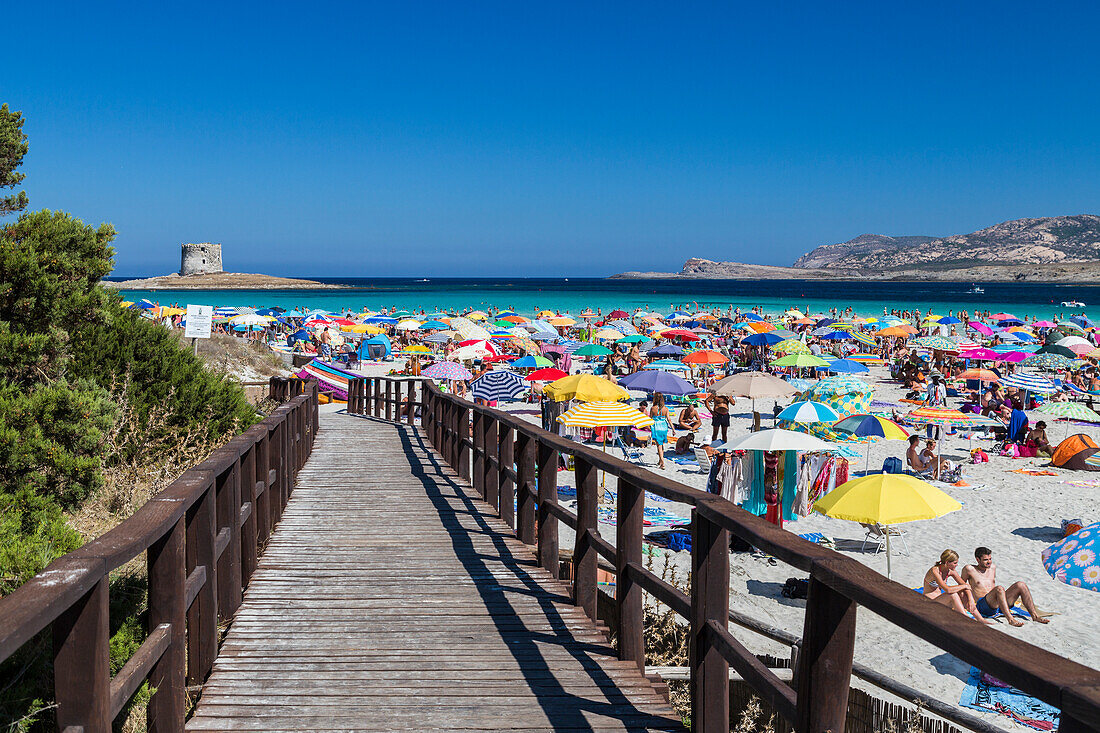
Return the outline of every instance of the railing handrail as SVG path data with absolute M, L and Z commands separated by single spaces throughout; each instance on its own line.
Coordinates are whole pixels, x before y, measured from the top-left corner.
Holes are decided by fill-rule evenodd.
M 540 564 L 557 575 L 557 522 L 563 518 L 576 526 L 574 600 L 595 618 L 595 556 L 600 555 L 615 563 L 618 579 L 617 606 L 635 628 L 620 628 L 620 656 L 644 666 L 644 650 L 640 649 L 640 609 L 624 608 L 639 605 L 641 587 L 689 618 L 692 631 L 693 720 L 698 730 L 726 730 L 728 723 L 728 669 L 731 664 L 801 730 L 842 729 L 853 662 L 856 605 L 861 605 L 895 625 L 1062 710 L 1061 731 L 1093 730 L 1100 727 L 1100 672 L 1016 638 L 981 627 L 948 608 L 915 596 L 911 590 L 838 552 L 808 542 L 716 496 L 659 476 L 625 461 L 554 434 L 516 416 L 439 391 L 431 380 L 413 380 L 421 383 L 421 401 L 409 401 L 422 410 L 424 429 L 445 460 L 487 497 L 493 497 L 505 515 L 502 481 L 515 482 L 521 515 L 510 522 L 524 542 L 535 544 L 534 501 L 538 502 L 537 542 Z M 728 632 L 728 544 L 729 532 L 810 575 L 811 586 L 795 679 L 791 686 L 760 674 L 747 650 Z M 690 598 L 641 566 L 640 548 L 625 547 L 622 540 L 641 538 L 641 514 L 630 504 L 646 491 L 693 506 L 693 578 Z M 595 470 L 619 477 L 619 540 L 614 548 L 597 535 L 595 513 Z M 397 403 L 388 394 L 393 377 L 355 379 L 349 389 L 349 412 L 381 416 L 382 408 Z M 543 471 L 536 482 L 534 463 L 548 468 L 560 453 L 572 455 L 577 467 L 578 512 L 573 514 L 557 504 L 556 471 Z M 515 439 L 517 469 L 503 459 L 504 430 Z M 705 553 L 704 543 L 722 552 Z
M 86 733 L 108 733 L 112 721 L 147 678 L 156 690 L 149 702 L 150 729 L 183 731 L 187 682 L 201 683 L 209 672 L 217 649 L 218 621 L 232 618 L 261 546 L 280 517 L 295 477 L 311 450 L 317 427 L 317 385 L 313 383 L 300 387 L 299 395 L 192 467 L 114 528 L 60 558 L 0 601 L 0 662 L 48 627 L 53 627 L 55 694 L 59 730 L 81 729 Z M 148 637 L 117 675 L 109 676 L 108 573 L 147 551 L 149 568 Z

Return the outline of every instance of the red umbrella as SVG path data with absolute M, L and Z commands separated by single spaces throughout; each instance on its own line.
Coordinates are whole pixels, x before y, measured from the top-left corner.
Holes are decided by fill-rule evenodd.
M 608 318 L 613 319 L 624 319 L 629 317 L 629 314 L 622 310 L 614 310 L 608 314 Z
M 334 318 L 331 322 L 338 325 L 345 326 L 351 326 L 356 325 L 355 322 L 345 318 Z
M 674 337 L 684 341 L 698 341 L 699 337 L 691 331 L 684 329 L 671 329 L 661 333 L 661 337 Z
M 568 376 L 568 373 L 559 369 L 551 367 L 545 367 L 532 372 L 524 378 L 528 381 L 553 381 Z
M 702 350 L 693 352 L 682 358 L 682 361 L 687 364 L 710 364 L 719 365 L 724 364 L 729 360 L 725 356 L 718 352 L 709 350 Z

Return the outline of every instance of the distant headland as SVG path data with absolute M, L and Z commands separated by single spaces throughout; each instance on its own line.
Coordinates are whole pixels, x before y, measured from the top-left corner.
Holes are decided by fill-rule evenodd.
M 1012 220 L 968 234 L 943 237 L 921 236 L 893 236 L 865 234 L 844 242 L 819 246 L 799 258 L 789 267 L 760 265 L 689 258 L 678 273 L 650 272 L 624 272 L 612 278 L 811 279 L 855 280 L 869 278 L 905 281 L 1004 282 L 1045 282 L 1090 285 L 1100 280 L 1100 215 L 1078 215 Z

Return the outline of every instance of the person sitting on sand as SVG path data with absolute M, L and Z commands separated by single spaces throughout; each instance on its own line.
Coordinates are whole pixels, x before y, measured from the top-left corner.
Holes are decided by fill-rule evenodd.
M 968 612 L 979 622 L 991 626 L 994 622 L 979 613 L 969 584 L 962 579 L 957 571 L 959 555 L 954 550 L 946 549 L 941 553 L 940 560 L 926 572 L 923 583 L 924 598 L 935 601 L 964 614 Z
M 1006 589 L 996 583 L 996 567 L 992 559 L 992 550 L 985 547 L 978 547 L 975 551 L 976 564 L 963 567 L 961 576 L 969 585 L 974 596 L 977 600 L 975 605 L 979 613 L 986 618 L 992 618 L 998 610 L 1003 614 L 1012 626 L 1023 626 L 1023 622 L 1014 616 L 1011 610 L 1016 601 L 1020 600 L 1032 619 L 1043 624 L 1048 623 L 1048 619 L 1042 616 L 1035 605 L 1030 590 L 1024 582 L 1018 581 Z
M 937 457 L 936 452 L 937 441 L 934 439 L 926 439 L 925 447 L 920 455 L 926 466 L 930 466 L 933 473 L 934 478 L 939 479 L 941 473 L 945 470 L 949 470 L 950 466 L 949 461 L 941 457 Z
M 1038 421 L 1033 429 L 1028 432 L 1025 445 L 1033 449 L 1037 452 L 1043 452 L 1052 457 L 1054 450 L 1050 443 L 1045 431 L 1046 427 L 1045 421 Z
M 689 403 L 679 413 L 676 424 L 676 428 L 692 432 L 699 429 L 702 424 L 701 418 L 693 405 Z

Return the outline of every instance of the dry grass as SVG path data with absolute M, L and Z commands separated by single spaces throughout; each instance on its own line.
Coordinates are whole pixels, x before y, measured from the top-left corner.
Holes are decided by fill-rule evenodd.
M 262 380 L 272 376 L 287 376 L 290 370 L 283 356 L 271 350 L 260 340 L 250 340 L 216 332 L 208 339 L 198 339 L 198 356 L 208 368 L 215 372 L 242 381 L 251 381 Z M 173 334 L 183 341 L 182 331 L 173 330 Z M 189 349 L 189 341 L 183 345 Z

